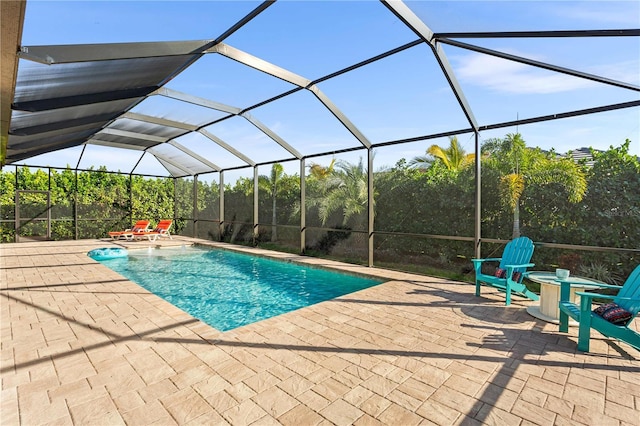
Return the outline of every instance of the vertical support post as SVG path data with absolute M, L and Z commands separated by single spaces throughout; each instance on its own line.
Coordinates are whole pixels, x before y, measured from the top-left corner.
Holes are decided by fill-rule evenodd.
M 17 177 L 16 182 L 14 213 L 14 242 L 19 242 L 20 217 L 19 202 L 19 195 L 20 193 L 18 189 L 17 182 Z M 16 177 L 17 175 L 17 166 L 16 168 Z
M 374 187 L 373 170 L 374 166 L 373 161 L 373 150 L 370 146 L 367 150 L 368 158 L 368 165 L 367 169 L 368 181 L 368 266 L 373 268 L 374 262 L 374 218 L 375 214 L 374 199 Z
M 18 218 L 18 189 L 19 191 L 18 184 L 19 181 L 18 176 L 18 166 L 15 166 L 14 181 L 15 198 L 14 211 L 14 242 L 18 242 L 18 231 L 19 227 Z
M 259 180 L 258 167 L 256 164 L 254 167 L 254 180 L 253 203 L 253 246 L 257 245 L 258 240 L 259 226 L 259 204 L 258 206 L 259 198 L 259 192 L 258 194 L 259 187 L 258 182 Z
M 46 238 L 47 240 L 51 240 L 51 218 L 52 220 L 51 213 L 51 169 L 49 166 L 48 171 L 48 178 L 47 201 L 47 225 Z
M 75 239 L 77 240 L 79 237 L 79 232 L 78 209 L 77 197 L 78 185 L 78 169 L 83 157 L 84 153 L 86 149 L 87 145 L 85 144 L 82 149 L 77 161 L 75 169 L 74 168 L 75 174 L 76 193 L 75 212 Z
M 129 174 L 129 185 L 128 189 L 129 203 L 128 202 L 129 208 L 129 215 L 131 225 L 133 222 L 133 181 L 132 174 Z
M 198 180 L 198 176 L 194 174 L 193 187 L 193 209 L 192 213 L 193 221 L 193 233 L 192 237 L 196 238 L 198 235 Z
M 300 161 L 300 254 L 304 255 L 306 246 L 306 178 L 305 171 L 306 167 L 304 157 Z
M 220 171 L 219 195 L 219 241 L 223 241 L 224 233 L 225 210 L 224 193 L 224 171 Z
M 51 196 L 50 185 L 49 187 L 49 191 L 47 191 L 47 234 L 46 236 L 47 240 L 51 240 Z
M 475 258 L 481 258 L 481 220 L 482 218 L 481 205 L 481 150 L 480 145 L 479 132 L 475 130 L 475 185 L 476 183 L 475 192 L 475 205 L 474 236 L 475 252 L 474 254 Z
M 178 191 L 177 184 L 177 179 L 173 177 L 174 195 L 174 206 L 173 219 L 175 224 L 177 222 L 178 214 L 178 204 L 177 195 Z
M 78 215 L 78 172 L 77 167 L 74 171 L 74 235 L 74 240 L 78 240 L 79 236 Z

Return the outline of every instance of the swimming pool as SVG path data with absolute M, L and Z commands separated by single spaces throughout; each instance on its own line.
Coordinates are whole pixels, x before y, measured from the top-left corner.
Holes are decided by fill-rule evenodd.
M 226 250 L 184 247 L 175 249 L 169 248 L 142 250 L 130 250 L 128 257 L 100 260 L 101 263 L 195 317 L 221 331 L 226 331 L 379 284 L 384 281 L 345 274 Z

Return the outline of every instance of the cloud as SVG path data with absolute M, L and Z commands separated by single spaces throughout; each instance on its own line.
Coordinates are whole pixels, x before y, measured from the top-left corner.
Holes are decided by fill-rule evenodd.
M 589 26 L 596 22 L 600 28 L 605 24 L 626 27 L 635 27 L 640 23 L 638 3 L 631 1 L 618 2 L 610 1 L 606 2 L 593 2 L 579 3 L 567 2 L 566 4 L 558 3 L 553 4 L 553 9 L 551 9 L 556 15 L 566 20 L 567 19 L 586 22 Z
M 544 70 L 531 66 L 483 54 L 473 53 L 468 55 L 451 58 L 460 65 L 454 67 L 457 77 L 463 82 L 486 88 L 492 91 L 513 94 L 544 94 L 564 92 L 585 88 L 595 85 L 591 81 L 554 72 Z
M 613 79 L 637 85 L 640 84 L 640 64 L 638 59 L 633 59 L 633 60 L 611 63 L 598 66 L 592 72 L 597 75 L 606 76 Z

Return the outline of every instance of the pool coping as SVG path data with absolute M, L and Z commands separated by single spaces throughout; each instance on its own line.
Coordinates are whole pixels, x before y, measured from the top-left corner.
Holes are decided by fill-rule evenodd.
M 108 252 L 117 250 L 118 254 L 112 258 L 116 259 L 127 256 L 127 252 L 137 258 L 146 258 L 151 255 L 150 250 L 159 251 L 152 256 L 165 257 L 164 251 L 171 251 L 168 256 L 188 254 L 194 254 L 194 251 L 185 251 L 184 247 L 191 247 L 201 252 L 214 252 L 219 251 L 231 253 L 248 258 L 257 258 L 285 265 L 292 265 L 309 270 L 324 271 L 332 274 L 337 285 L 340 277 L 350 277 L 355 279 L 366 280 L 367 284 L 360 289 L 293 308 L 283 312 L 230 328 L 221 328 L 216 326 L 216 320 L 200 310 L 200 314 L 194 314 L 192 310 L 186 309 L 184 305 L 162 295 L 167 295 L 167 288 L 173 284 L 165 281 L 161 286 L 163 294 L 159 294 L 154 291 L 153 283 L 142 277 L 138 269 L 134 274 L 138 279 L 131 279 L 119 271 L 123 265 L 112 265 L 106 262 L 105 266 L 140 286 L 199 320 L 222 332 L 226 332 L 237 328 L 300 309 L 328 300 L 335 299 L 351 293 L 387 282 L 388 278 L 381 277 L 379 273 L 368 273 L 361 271 L 355 271 L 346 264 L 335 262 L 330 263 L 314 261 L 308 257 L 300 256 L 283 256 L 288 253 L 270 251 L 220 243 L 195 242 L 191 244 L 174 245 L 161 247 L 134 248 L 130 250 L 123 248 L 103 248 L 91 250 L 88 254 L 91 258 L 100 262 L 111 259 L 100 253 L 104 251 Z M 252 309 L 256 304 L 250 300 L 239 300 L 240 304 Z M 212 285 L 217 285 L 220 276 L 216 275 Z M 179 297 L 182 303 L 185 298 Z M 190 287 L 197 283 L 189 283 Z M 247 321 L 246 317 L 240 321 Z M 190 300 L 194 296 L 188 296 Z M 220 283 L 221 287 L 226 284 Z
M 473 284 L 275 252 L 275 257 L 381 275 L 389 281 L 358 292 L 222 333 L 195 319 L 86 256 L 89 249 L 107 246 L 149 247 L 145 242 L 123 243 L 100 239 L 62 242 L 38 242 L 0 245 L 0 278 L 2 326 L 2 424 L 257 424 L 526 424 L 638 424 L 640 353 L 624 344 L 593 335 L 591 354 L 576 351 L 576 329 L 561 335 L 555 325 L 535 319 L 525 312 L 532 303 L 518 299 L 505 308 L 503 294 L 484 288 L 481 297 L 475 297 Z M 197 239 L 178 237 L 151 244 L 164 246 L 204 242 Z M 253 254 L 262 249 L 236 247 Z

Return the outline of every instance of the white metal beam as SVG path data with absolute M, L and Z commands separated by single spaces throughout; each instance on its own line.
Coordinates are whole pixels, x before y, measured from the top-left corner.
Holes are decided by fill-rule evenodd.
M 428 44 L 431 48 L 459 104 L 473 129 L 477 131 L 478 125 L 471 108 L 465 96 L 463 91 L 456 78 L 453 70 L 440 44 L 435 40 L 433 31 L 417 17 L 409 7 L 399 0 L 390 1 L 386 0 L 382 0 L 383 4 L 410 29 Z
M 223 43 L 220 43 L 205 51 L 206 53 L 213 52 L 218 53 L 224 56 L 237 61 L 250 67 L 268 74 L 295 85 L 301 87 L 307 87 L 311 82 L 311 81 L 294 73 L 261 59 L 240 50 L 232 47 Z
M 203 98 L 163 87 L 156 90 L 153 94 L 159 95 L 182 101 L 196 105 L 232 114 L 236 115 L 240 113 L 241 109 L 213 101 Z
M 360 131 L 335 105 L 316 85 L 313 85 L 308 88 L 331 113 L 346 127 L 349 132 L 353 134 L 364 147 L 369 148 L 371 147 L 371 143 L 365 135 L 360 132 Z
M 246 119 L 270 138 L 277 143 L 291 154 L 295 156 L 297 159 L 301 159 L 304 156 L 300 153 L 265 125 L 255 118 L 251 116 L 248 112 L 245 112 L 240 115 Z
M 118 119 L 128 119 L 150 123 L 168 127 L 176 128 L 190 131 L 194 131 L 198 129 L 197 125 L 175 121 L 153 116 L 138 113 L 130 112 L 126 112 L 118 117 Z
M 251 166 L 255 166 L 256 162 L 251 159 L 218 137 L 214 135 L 206 130 L 200 129 L 198 132 L 200 133 L 220 146 L 242 160 Z
M 99 137 L 100 134 L 105 134 L 124 137 L 136 139 L 145 140 L 153 142 L 160 143 L 166 142 L 169 138 L 150 135 L 142 133 L 127 131 L 116 129 L 108 128 L 108 127 L 95 134 Z
M 145 151 L 148 147 L 146 146 L 131 144 L 120 143 L 93 138 L 91 138 L 84 143 L 86 144 L 90 144 L 104 146 L 126 149 L 141 151 Z
M 172 140 L 167 143 L 173 146 L 202 163 L 206 165 L 215 171 L 220 171 L 221 168 L 203 157 L 187 148 L 174 140 Z
M 153 148 L 151 148 L 146 151 L 147 152 L 156 157 L 159 161 L 163 161 L 184 172 L 188 175 L 195 175 L 194 171 L 181 164 L 178 163 L 161 154 L 154 152 L 153 153 Z

